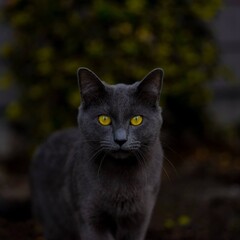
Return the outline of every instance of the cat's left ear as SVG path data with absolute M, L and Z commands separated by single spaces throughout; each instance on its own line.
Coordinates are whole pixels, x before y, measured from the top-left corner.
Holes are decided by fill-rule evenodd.
M 81 97 L 83 102 L 86 106 L 94 102 L 99 100 L 104 95 L 105 91 L 105 87 L 103 83 L 97 75 L 93 72 L 87 68 L 84 68 L 82 67 L 77 70 L 77 74 L 79 86 Z
M 162 87 L 164 71 L 160 68 L 157 68 L 153 70 L 145 76 L 138 86 L 137 93 L 138 91 L 138 96 L 145 102 L 149 104 L 154 106 L 154 105 L 158 104 Z

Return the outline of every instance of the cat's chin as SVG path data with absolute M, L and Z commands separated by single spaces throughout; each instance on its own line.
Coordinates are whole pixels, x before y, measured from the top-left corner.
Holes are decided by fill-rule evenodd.
M 130 157 L 131 156 L 131 152 L 127 151 L 119 150 L 118 151 L 114 151 L 109 153 L 110 156 L 116 159 L 125 159 Z

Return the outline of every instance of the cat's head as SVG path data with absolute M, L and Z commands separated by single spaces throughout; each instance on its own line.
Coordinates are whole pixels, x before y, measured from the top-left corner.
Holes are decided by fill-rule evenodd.
M 159 105 L 160 92 L 162 87 L 163 70 L 159 68 L 152 70 L 143 80 L 130 85 L 121 84 L 113 85 L 109 85 L 100 80 L 93 72 L 86 68 L 79 68 L 78 75 L 79 85 L 82 101 L 79 111 L 78 120 L 78 124 L 85 139 L 90 145 L 94 145 L 97 149 L 111 155 L 116 158 L 124 158 L 132 154 L 137 153 L 141 154 L 141 152 L 148 148 L 159 138 L 160 130 L 162 124 L 161 109 Z

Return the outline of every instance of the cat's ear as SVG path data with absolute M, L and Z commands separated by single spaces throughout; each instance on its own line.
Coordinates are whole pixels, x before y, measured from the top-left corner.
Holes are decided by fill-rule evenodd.
M 163 69 L 159 68 L 157 68 L 153 70 L 145 76 L 138 86 L 137 92 L 139 97 L 146 103 L 154 106 L 154 105 L 158 104 L 162 87 L 163 77 L 164 73 Z
M 100 79 L 95 73 L 90 70 L 86 68 L 80 67 L 77 71 L 78 82 L 81 96 L 82 100 L 85 105 L 87 105 L 95 101 L 99 100 L 99 98 L 101 98 L 105 92 L 105 87 L 104 85 Z

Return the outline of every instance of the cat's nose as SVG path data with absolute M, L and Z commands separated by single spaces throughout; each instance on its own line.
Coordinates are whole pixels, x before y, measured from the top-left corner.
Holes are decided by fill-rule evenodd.
M 121 128 L 119 129 L 117 129 L 114 134 L 114 140 L 118 145 L 122 146 L 127 140 L 127 133 L 125 129 Z

